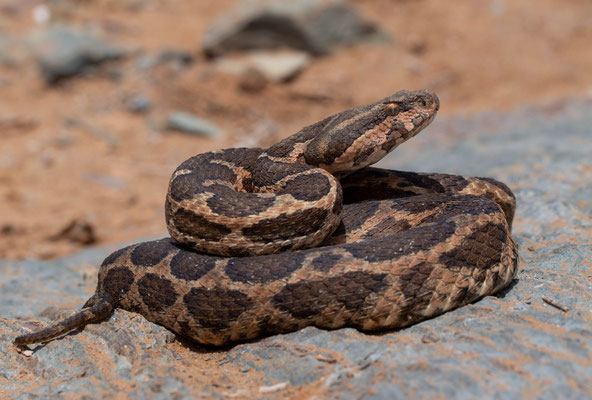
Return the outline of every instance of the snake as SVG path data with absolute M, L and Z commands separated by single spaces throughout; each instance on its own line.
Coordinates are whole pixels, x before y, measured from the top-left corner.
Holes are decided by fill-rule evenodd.
M 516 205 L 515 196 L 506 185 L 494 179 L 445 174 L 396 171 L 371 166 L 403 142 L 416 135 L 434 119 L 440 105 L 437 95 L 429 90 L 401 91 L 377 102 L 343 111 L 307 127 L 268 148 L 233 148 L 200 154 L 185 161 L 172 173 L 165 203 L 165 216 L 170 237 L 131 245 L 111 253 L 100 265 L 96 291 L 80 310 L 39 330 L 16 337 L 13 342 L 19 346 L 48 341 L 90 323 L 106 320 L 116 308 L 138 313 L 150 321 L 203 345 L 224 346 L 313 326 L 324 329 L 355 328 L 363 332 L 400 329 L 474 302 L 507 286 L 517 273 L 518 251 L 510 232 Z

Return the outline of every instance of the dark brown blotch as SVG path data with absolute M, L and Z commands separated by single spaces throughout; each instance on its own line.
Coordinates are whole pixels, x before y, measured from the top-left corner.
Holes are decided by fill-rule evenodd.
M 463 240 L 461 245 L 448 252 L 441 255 L 439 261 L 447 267 L 455 269 L 465 267 L 483 269 L 488 269 L 500 262 L 508 237 L 508 232 L 504 224 L 490 222 L 481 226 Z
M 494 201 L 484 197 L 472 195 L 461 195 L 463 196 L 449 197 L 442 213 L 453 214 L 482 215 L 492 215 L 500 213 L 500 208 Z M 443 202 L 447 200 L 444 197 Z
M 344 254 L 337 254 L 328 252 L 324 251 L 326 252 L 321 252 L 312 259 L 310 263 L 315 270 L 326 272 L 330 271 L 333 267 L 340 263 L 344 261 Z
M 207 153 L 195 156 L 187 160 L 178 167 L 176 171 L 183 170 L 189 170 L 192 172 L 177 176 L 171 180 L 169 187 L 169 193 L 172 199 L 176 201 L 180 201 L 193 198 L 197 195 L 205 191 L 209 191 L 207 187 L 204 187 L 204 182 L 208 180 L 216 180 L 235 185 L 238 178 L 234 171 L 227 166 L 212 162 L 213 160 L 240 161 L 240 151 L 237 155 L 232 152 L 226 151 L 221 153 Z
M 375 274 L 367 272 L 356 271 L 346 273 L 341 276 L 312 281 L 304 281 L 287 285 L 277 294 L 272 299 L 274 305 L 280 309 L 290 313 L 294 318 L 305 319 L 317 316 L 329 307 L 338 309 L 342 308 L 353 313 L 363 307 L 367 297 L 372 293 L 379 293 L 388 285 L 384 280 L 386 274 Z
M 134 273 L 129 268 L 121 266 L 122 267 L 115 267 L 108 270 L 102 282 L 99 282 L 100 291 L 107 293 L 113 300 L 116 304 L 120 298 L 126 294 L 134 281 Z
M 229 162 L 239 167 L 249 168 L 262 152 L 262 150 L 257 148 L 232 148 L 219 151 L 209 152 L 196 155 L 184 161 L 175 171 L 186 170 L 197 172 L 204 170 L 210 165 L 212 165 L 211 161 L 216 160 L 220 160 Z
M 380 183 L 370 186 L 350 186 L 344 187 L 343 194 L 344 192 L 344 204 L 349 204 L 358 203 L 369 200 L 384 200 L 407 197 L 413 196 L 418 194 L 412 191 L 391 186 L 386 183 Z
M 180 201 L 193 198 L 197 195 L 204 192 L 203 182 L 208 178 L 201 173 L 190 173 L 186 174 L 180 175 L 172 179 L 169 188 L 169 194 L 172 199 L 176 201 Z
M 304 251 L 296 251 L 277 254 L 267 255 L 256 257 L 242 257 L 230 258 L 225 268 L 226 275 L 232 280 L 247 283 L 263 283 L 270 282 L 285 278 L 301 267 L 306 254 Z
M 244 217 L 257 215 L 265 211 L 274 204 L 275 198 L 263 196 L 253 193 L 238 192 L 229 187 L 222 185 L 211 185 L 206 190 L 214 195 L 207 200 L 208 207 L 215 213 L 219 215 L 224 215 L 230 217 Z
M 255 187 L 259 187 L 276 186 L 277 182 L 289 176 L 303 173 L 315 168 L 305 164 L 292 163 L 273 161 L 265 156 L 257 160 L 252 169 L 252 182 Z
M 373 168 L 364 168 L 342 179 L 341 181 L 344 191 L 344 203 L 347 204 L 355 203 L 367 200 L 381 200 L 408 197 L 417 195 L 417 191 L 433 193 L 443 193 L 447 190 L 440 184 L 438 180 L 425 175 L 411 172 L 388 170 Z
M 315 174 L 309 174 L 297 176 L 287 181 L 282 189 L 277 193 L 281 195 L 285 193 L 292 195 L 295 199 L 303 201 L 317 201 L 321 199 L 329 193 L 332 185 L 328 177 L 320 173 Z
M 435 194 L 423 195 L 418 195 L 411 198 L 407 198 L 401 199 L 392 203 L 391 208 L 396 211 L 402 211 L 414 214 L 417 214 L 432 211 L 452 200 L 451 196 L 447 194 Z
M 288 214 L 281 214 L 274 218 L 263 220 L 249 227 L 243 228 L 242 232 L 245 237 L 255 242 L 266 242 L 274 240 L 289 240 L 309 235 L 317 231 L 325 222 L 328 216 L 328 211 L 324 209 L 314 208 L 311 209 L 301 210 Z
M 370 262 L 378 262 L 395 260 L 404 256 L 414 254 L 421 250 L 427 251 L 452 236 L 455 233 L 456 225 L 453 221 L 441 221 L 441 223 L 415 227 L 408 230 L 381 238 L 366 241 L 365 243 L 355 243 L 343 245 L 343 248 L 357 258 Z
M 430 301 L 430 296 L 422 296 L 422 294 L 430 292 L 432 288 L 427 289 L 424 286 L 434 269 L 434 265 L 424 262 L 407 269 L 408 271 L 399 276 L 400 281 L 399 286 L 405 297 L 405 301 L 417 300 L 425 302 L 426 305 Z
M 403 171 L 392 171 L 398 178 L 402 178 L 404 180 L 399 184 L 402 188 L 409 187 L 416 187 L 429 190 L 438 193 L 442 193 L 446 191 L 446 189 L 439 180 L 425 174 Z M 453 180 L 452 178 L 457 176 L 447 175 L 440 175 L 449 178 L 449 183 L 453 182 L 459 186 L 468 184 L 468 181 L 463 179 Z
M 169 238 L 165 238 L 157 241 L 145 242 L 138 245 L 132 252 L 130 257 L 132 262 L 134 265 L 144 267 L 153 266 L 161 262 L 175 247 Z
M 368 201 L 353 205 L 345 205 L 342 215 L 342 219 L 346 232 L 351 232 L 360 229 L 366 221 L 366 220 L 372 216 L 378 211 L 380 203 L 377 201 Z
M 378 238 L 397 233 L 407 230 L 411 228 L 411 226 L 408 221 L 404 220 L 398 220 L 392 217 L 386 217 L 380 221 L 380 222 L 370 229 L 364 233 L 364 239 L 368 240 L 369 239 Z
M 231 148 L 223 150 L 221 156 L 223 160 L 231 162 L 235 166 L 249 170 L 254 164 L 259 156 L 264 151 L 259 148 Z
M 153 312 L 164 312 L 175 303 L 178 297 L 171 282 L 155 274 L 147 273 L 138 282 L 138 291 L 145 305 Z
M 183 300 L 190 314 L 198 325 L 203 328 L 219 330 L 230 328 L 236 321 L 241 314 L 252 306 L 253 302 L 244 293 L 234 290 L 229 290 L 217 287 L 211 289 L 200 287 L 193 288 L 184 296 Z
M 215 223 L 208 220 L 206 218 L 191 211 L 180 208 L 174 212 L 174 224 L 177 230 L 185 234 L 206 240 L 210 240 L 214 241 L 219 240 L 231 232 L 231 229 L 224 225 Z
M 463 177 L 458 175 L 436 174 L 432 174 L 433 177 L 438 180 L 441 185 L 445 188 L 447 192 L 459 192 L 468 186 L 470 182 Z M 427 179 L 431 179 L 426 176 Z
M 133 246 L 129 246 L 122 248 L 115 251 L 105 258 L 101 265 L 101 267 L 109 265 L 114 263 L 125 253 Z
M 170 262 L 171 274 L 180 279 L 190 281 L 199 279 L 215 267 L 216 261 L 221 258 L 183 250 L 182 250 L 174 256 Z

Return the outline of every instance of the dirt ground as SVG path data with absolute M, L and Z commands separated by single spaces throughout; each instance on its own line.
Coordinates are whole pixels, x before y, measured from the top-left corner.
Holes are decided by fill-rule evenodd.
M 310 67 L 290 83 L 271 85 L 256 93 L 241 91 L 237 77 L 222 74 L 200 52 L 201 39 L 210 21 L 237 2 L 228 0 L 210 2 L 189 0 L 161 1 L 70 0 L 49 2 L 55 21 L 98 29 L 109 42 L 134 50 L 124 61 L 111 64 L 101 73 L 71 79 L 56 86 L 46 86 L 33 60 L 15 65 L 0 65 L 0 258 L 54 258 L 77 251 L 81 246 L 120 242 L 165 233 L 163 206 L 169 175 L 185 158 L 200 152 L 239 145 L 266 146 L 334 112 L 382 98 L 400 89 L 430 88 L 439 94 L 442 116 L 491 110 L 509 109 L 525 104 L 548 104 L 564 98 L 592 96 L 592 3 L 587 0 L 475 0 L 359 0 L 353 2 L 367 18 L 376 21 L 393 40 L 387 45 L 364 45 L 342 49 L 329 56 L 315 60 Z M 40 28 L 32 19 L 32 10 L 43 2 L 31 0 L 0 0 L 0 32 L 23 37 Z M 162 130 L 167 114 L 174 110 L 190 111 L 218 125 L 225 133 L 218 139 L 206 139 Z M 164 65 L 143 71 L 137 67 L 138 57 L 171 48 L 192 53 L 197 61 L 182 69 Z M 132 114 L 125 105 L 134 94 L 147 95 L 154 104 L 147 114 Z

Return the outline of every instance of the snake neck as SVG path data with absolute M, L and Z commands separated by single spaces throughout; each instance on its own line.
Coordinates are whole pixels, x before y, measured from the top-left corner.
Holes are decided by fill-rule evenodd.
M 267 149 L 257 161 L 268 159 L 275 162 L 302 163 L 321 168 L 337 176 L 343 176 L 377 162 L 395 148 L 418 133 L 432 122 L 439 108 L 439 100 L 435 94 L 426 90 L 414 91 L 401 91 L 375 103 L 350 109 L 334 115 L 307 127 Z

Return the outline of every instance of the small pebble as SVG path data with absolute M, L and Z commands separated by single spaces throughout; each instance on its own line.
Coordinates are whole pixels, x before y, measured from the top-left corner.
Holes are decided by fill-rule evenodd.
M 127 108 L 130 112 L 137 113 L 143 113 L 149 111 L 152 107 L 152 103 L 151 99 L 144 95 L 140 94 L 139 95 L 135 95 L 128 100 Z
M 210 137 L 218 137 L 220 134 L 220 129 L 207 120 L 186 112 L 177 111 L 170 114 L 167 121 L 167 129 L 170 130 Z

